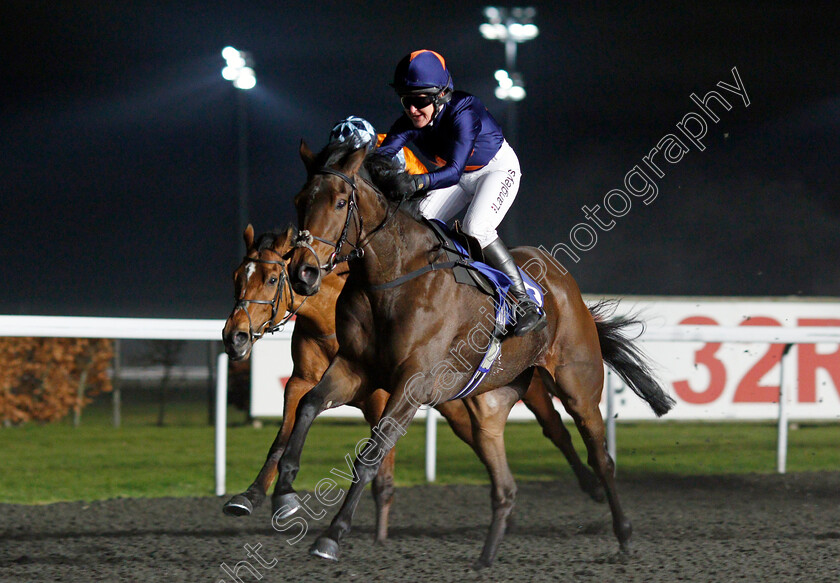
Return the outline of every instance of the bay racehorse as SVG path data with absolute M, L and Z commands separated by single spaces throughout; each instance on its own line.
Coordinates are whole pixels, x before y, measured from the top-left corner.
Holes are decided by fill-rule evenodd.
M 489 342 L 484 313 L 495 311 L 495 299 L 471 287 L 456 283 L 450 271 L 433 267 L 441 258 L 441 245 L 431 230 L 400 208 L 405 195 L 381 180 L 379 184 L 398 201 L 387 198 L 361 171 L 366 153 L 340 144 L 330 145 L 316 157 L 303 142 L 300 151 L 309 178 L 295 200 L 301 232 L 289 265 L 290 280 L 296 293 L 316 295 L 326 274 L 348 260 L 349 275 L 336 307 L 336 329 L 339 349 L 319 383 L 300 400 L 291 436 L 281 457 L 275 494 L 281 516 L 296 511 L 296 495 L 292 485 L 299 468 L 301 451 L 310 426 L 320 411 L 363 398 L 380 387 L 390 394 L 380 420 L 354 463 L 354 478 L 337 515 L 309 552 L 337 561 L 342 537 L 349 532 L 354 512 L 365 485 L 373 479 L 386 454 L 405 431 L 420 406 L 444 403 L 456 395 L 484 356 L 481 351 L 463 350 L 482 335 Z M 510 407 L 524 394 L 536 369 L 548 390 L 559 398 L 572 417 L 586 445 L 589 463 L 604 488 L 613 518 L 613 529 L 622 550 L 629 549 L 632 527 L 622 508 L 614 479 L 614 465 L 606 450 L 604 424 L 598 407 L 603 385 L 604 361 L 660 416 L 675 404 L 654 379 L 634 345 L 621 334 L 622 322 L 597 322 L 584 302 L 575 281 L 564 269 L 536 248 L 516 248 L 512 255 L 543 288 L 548 325 L 542 330 L 520 337 L 508 336 L 487 377 L 464 402 L 473 423 L 473 445 L 491 474 L 492 522 L 476 567 L 487 566 L 494 560 L 514 502 L 516 487 L 505 457 L 503 431 Z M 495 412 L 485 411 L 479 396 L 493 390 Z
M 290 287 L 286 266 L 286 256 L 293 250 L 296 233 L 294 227 L 264 234 L 255 240 L 253 228 L 249 225 L 244 234 L 246 255 L 234 274 L 235 305 L 224 326 L 223 339 L 227 353 L 232 360 L 239 361 L 249 358 L 254 341 L 282 326 L 281 318 L 297 315 L 292 340 L 293 371 L 284 390 L 284 414 L 280 428 L 259 474 L 247 490 L 232 497 L 224 506 L 224 513 L 234 516 L 250 515 L 255 508 L 262 504 L 277 473 L 278 462 L 291 433 L 298 402 L 319 380 L 338 350 L 335 329 L 335 304 L 347 278 L 347 270 L 334 270 L 322 279 L 318 294 L 311 297 L 296 295 Z M 582 462 L 573 447 L 571 439 L 538 375 L 534 375 L 528 390 L 522 398 L 542 426 L 543 432 L 563 453 L 576 475 L 582 489 L 598 502 L 603 501 L 603 491 L 594 475 Z M 385 456 L 373 483 L 372 491 L 377 511 L 376 541 L 383 542 L 387 537 L 388 516 L 394 495 L 394 449 Z M 458 436 L 470 446 L 474 444 L 472 421 L 464 402 L 457 400 L 438 404 L 437 408 Z M 373 428 L 379 422 L 388 398 L 386 391 L 378 390 L 348 403 L 362 410 L 365 418 Z M 482 410 L 494 413 L 496 406 L 492 392 L 477 397 L 483 402 Z

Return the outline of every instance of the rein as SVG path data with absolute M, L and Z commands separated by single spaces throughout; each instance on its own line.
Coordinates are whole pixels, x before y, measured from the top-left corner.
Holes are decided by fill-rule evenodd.
M 246 256 L 243 261 L 281 266 L 280 280 L 277 285 L 277 290 L 272 300 L 253 300 L 245 298 L 237 300 L 234 310 L 241 309 L 245 311 L 249 324 L 249 333 L 253 342 L 261 338 L 266 334 L 271 334 L 283 328 L 288 321 L 296 315 L 308 298 L 304 298 L 298 308 L 290 312 L 279 322 L 274 321 L 279 311 L 281 297 L 284 286 L 288 288 L 290 300 L 290 305 L 294 305 L 294 292 L 292 288 L 290 279 L 287 275 L 285 262 L 282 255 L 273 249 L 264 249 L 279 256 L 281 260 L 273 260 L 263 259 L 258 256 L 254 258 Z M 270 318 L 255 331 L 250 313 L 248 309 L 249 304 L 270 305 L 272 310 Z

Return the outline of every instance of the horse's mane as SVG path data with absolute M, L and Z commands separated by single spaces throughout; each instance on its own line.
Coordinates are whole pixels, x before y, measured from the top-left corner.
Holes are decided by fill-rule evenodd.
M 411 175 L 405 171 L 399 161 L 395 158 L 391 158 L 378 154 L 375 150 L 367 154 L 360 173 L 363 178 L 367 179 L 389 200 L 393 202 L 399 202 L 413 194 Z M 312 167 L 316 168 L 340 166 L 343 161 L 358 149 L 352 143 L 348 142 L 333 142 L 327 145 L 315 158 Z
M 378 154 L 374 151 L 366 157 L 364 167 L 367 171 L 373 184 L 380 190 L 387 199 L 393 202 L 400 202 L 414 194 L 413 182 L 409 173 L 405 171 L 399 161 L 395 158 L 391 158 Z

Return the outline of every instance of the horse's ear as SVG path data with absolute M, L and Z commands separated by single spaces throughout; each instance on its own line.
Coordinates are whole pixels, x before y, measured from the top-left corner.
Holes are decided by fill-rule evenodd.
M 286 235 L 289 242 L 292 242 L 296 240 L 298 234 L 298 230 L 296 226 L 292 224 L 288 224 L 286 231 Z
M 342 164 L 342 172 L 349 176 L 357 173 L 362 165 L 367 154 L 367 148 L 361 148 L 354 151 L 345 158 Z
M 300 156 L 309 173 L 313 164 L 315 159 L 315 155 L 308 146 L 305 141 L 306 140 L 301 139 L 300 146 Z
M 297 236 L 297 229 L 294 225 L 289 224 L 283 233 L 275 238 L 274 250 L 282 256 L 292 249 Z
M 248 224 L 244 232 L 243 236 L 246 247 L 246 251 L 252 249 L 254 242 L 254 230 L 251 224 Z

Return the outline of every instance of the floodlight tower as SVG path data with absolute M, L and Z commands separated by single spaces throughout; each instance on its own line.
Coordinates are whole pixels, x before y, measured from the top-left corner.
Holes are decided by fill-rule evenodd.
M 238 195 L 239 239 L 247 226 L 248 218 L 248 129 L 246 92 L 256 86 L 256 78 L 250 54 L 228 46 L 221 51 L 227 65 L 222 69 L 222 77 L 231 82 L 237 90 L 238 132 L 238 173 L 239 191 Z M 243 256 L 246 251 L 243 241 L 241 246 Z
M 517 7 L 509 9 L 489 6 L 483 10 L 487 21 L 479 26 L 479 31 L 485 39 L 503 42 L 505 46 L 505 69 L 496 70 L 495 77 L 498 83 L 495 93 L 497 98 L 508 102 L 507 113 L 508 117 L 507 130 L 509 141 L 515 145 L 517 140 L 516 103 L 525 98 L 526 94 L 521 74 L 516 69 L 517 48 L 519 44 L 536 38 L 540 31 L 533 21 L 536 15 L 536 9 L 532 7 Z
M 533 22 L 536 15 L 536 9 L 532 7 L 515 7 L 510 9 L 492 6 L 488 6 L 483 10 L 487 21 L 479 26 L 479 31 L 485 39 L 503 42 L 505 46 L 505 69 L 500 69 L 495 72 L 495 77 L 498 83 L 494 93 L 497 98 L 507 102 L 505 137 L 511 145 L 518 148 L 518 125 L 516 104 L 527 96 L 521 74 L 516 69 L 517 48 L 519 44 L 535 38 L 539 35 L 539 29 Z M 508 213 L 508 219 L 505 224 L 505 236 L 514 244 L 518 244 L 518 233 L 515 206 Z

